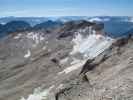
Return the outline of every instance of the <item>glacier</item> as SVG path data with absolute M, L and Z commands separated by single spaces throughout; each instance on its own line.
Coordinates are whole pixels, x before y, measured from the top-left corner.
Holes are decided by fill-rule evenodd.
M 94 58 L 100 54 L 105 50 L 109 48 L 112 44 L 114 41 L 114 39 L 110 37 L 98 34 L 91 34 L 86 37 L 87 38 L 82 38 L 84 37 L 80 34 L 78 34 L 73 40 L 72 42 L 75 44 L 71 53 L 69 54 L 73 55 L 79 52 L 79 53 L 83 54 L 85 58 L 86 58 L 86 57 L 91 59 Z

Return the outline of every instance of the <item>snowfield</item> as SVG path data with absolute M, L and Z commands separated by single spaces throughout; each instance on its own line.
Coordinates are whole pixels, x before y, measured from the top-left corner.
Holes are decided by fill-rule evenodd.
M 85 38 L 84 38 L 79 34 L 73 39 L 73 43 L 75 44 L 73 48 L 73 52 L 72 50 L 71 55 L 78 53 L 78 52 L 82 54 L 86 57 L 91 58 L 93 58 L 97 56 L 101 53 L 106 49 L 110 47 L 113 42 L 113 39 L 109 37 L 100 35 L 92 34 L 89 35 Z

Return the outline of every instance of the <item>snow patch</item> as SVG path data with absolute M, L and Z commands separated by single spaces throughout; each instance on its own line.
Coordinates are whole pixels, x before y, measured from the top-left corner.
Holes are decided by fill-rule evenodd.
M 72 41 L 74 44 L 73 51 L 69 54 L 72 55 L 78 52 L 79 47 L 80 49 L 80 44 L 81 44 L 83 40 L 84 42 L 83 36 L 82 38 L 81 34 L 78 34 Z
M 15 36 L 14 39 L 19 39 L 22 35 L 23 34 L 19 34 Z
M 26 37 L 29 39 L 31 39 L 35 41 L 35 44 L 39 44 L 41 41 L 45 40 L 44 36 L 42 34 L 38 33 L 31 32 L 29 33 L 28 33 Z
M 53 84 L 52 86 L 47 89 L 46 88 L 43 92 L 42 89 L 40 87 L 34 90 L 33 94 L 30 94 L 27 99 L 26 99 L 23 97 L 19 100 L 44 100 L 49 98 L 50 92 L 55 86 Z
M 82 60 L 84 61 L 80 61 L 80 62 L 73 65 L 69 67 L 58 73 L 58 75 L 65 74 L 63 73 L 67 74 L 71 72 L 80 68 L 85 64 L 86 60 Z
M 29 58 L 31 55 L 31 51 L 29 49 L 26 54 L 25 53 L 24 58 Z
M 91 34 L 87 36 L 89 37 L 83 38 L 79 33 L 73 40 L 73 41 L 75 44 L 73 47 L 73 49 L 71 53 L 70 54 L 72 55 L 78 53 L 78 52 L 84 55 L 84 57 L 88 57 L 92 59 L 93 58 L 97 56 L 101 53 L 106 49 L 110 47 L 113 42 L 113 39 L 109 37 L 101 35 Z

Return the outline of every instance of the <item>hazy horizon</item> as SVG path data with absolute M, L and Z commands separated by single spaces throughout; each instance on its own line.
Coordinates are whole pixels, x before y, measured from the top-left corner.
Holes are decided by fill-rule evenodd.
M 38 18 L 46 18 L 44 17 L 48 18 L 49 17 L 54 18 L 67 17 L 133 17 L 133 16 L 116 16 L 118 15 L 114 16 L 116 15 L 112 16 L 101 15 L 97 16 L 69 16 L 65 15 L 67 16 L 0 16 L 0 18 L 11 17 L 9 18 L 14 17 L 20 17 L 21 18 L 22 17 L 27 18 L 25 17 L 31 18 L 29 17 Z

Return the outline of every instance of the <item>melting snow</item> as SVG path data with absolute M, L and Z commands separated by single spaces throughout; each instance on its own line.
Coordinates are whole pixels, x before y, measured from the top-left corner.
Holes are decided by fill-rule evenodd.
M 76 45 L 74 45 L 73 50 L 70 54 L 72 55 L 78 52 L 79 47 L 80 49 L 80 43 L 81 45 L 82 41 L 84 41 L 83 37 L 79 34 L 71 41 Z
M 28 33 L 26 37 L 35 41 L 36 44 L 38 44 L 45 39 L 42 35 L 38 33 L 31 32 L 29 33 Z
M 112 38 L 100 35 L 92 34 L 85 38 L 83 38 L 79 33 L 74 40 L 73 38 L 73 41 L 75 44 L 73 48 L 73 51 L 69 54 L 74 54 L 78 52 L 83 53 L 81 54 L 85 54 L 83 55 L 90 58 L 93 58 L 97 56 L 101 53 L 106 49 L 110 47 L 113 42 L 113 39 Z
M 29 50 L 28 49 L 27 54 L 24 55 L 24 58 L 27 58 L 31 56 L 31 51 Z
M 23 34 L 19 34 L 15 36 L 14 39 L 19 39 L 22 35 Z
M 35 89 L 34 93 L 29 95 L 30 96 L 26 99 L 23 97 L 19 100 L 43 100 L 47 99 L 50 94 L 50 91 L 56 86 L 52 85 L 52 86 L 47 89 L 46 89 L 43 91 L 41 91 L 41 88 L 39 88 Z

